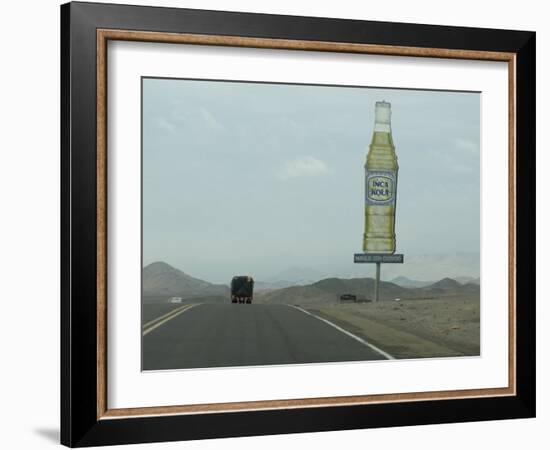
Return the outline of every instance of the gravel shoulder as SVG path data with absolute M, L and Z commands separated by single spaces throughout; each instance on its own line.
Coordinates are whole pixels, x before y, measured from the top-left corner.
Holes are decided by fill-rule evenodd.
M 480 305 L 479 296 L 474 296 L 449 296 L 441 298 L 393 301 L 383 301 L 376 303 L 364 303 L 321 305 L 310 304 L 304 307 L 311 312 L 327 319 L 374 344 L 399 359 L 439 357 L 480 356 Z

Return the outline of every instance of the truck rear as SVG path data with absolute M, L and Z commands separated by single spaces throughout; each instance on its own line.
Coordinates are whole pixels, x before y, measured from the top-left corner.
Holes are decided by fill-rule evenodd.
M 231 303 L 244 303 L 251 304 L 253 299 L 253 292 L 254 280 L 249 276 L 234 276 L 231 282 Z

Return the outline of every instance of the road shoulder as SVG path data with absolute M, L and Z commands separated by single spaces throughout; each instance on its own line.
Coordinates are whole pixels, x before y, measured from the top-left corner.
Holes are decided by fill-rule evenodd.
M 321 307 L 314 306 L 305 309 L 332 322 L 372 343 L 392 355 L 397 359 L 466 356 L 467 352 L 461 351 L 444 343 L 435 342 L 436 336 L 432 339 L 392 326 L 375 319 L 366 317 L 354 310 L 335 307 Z

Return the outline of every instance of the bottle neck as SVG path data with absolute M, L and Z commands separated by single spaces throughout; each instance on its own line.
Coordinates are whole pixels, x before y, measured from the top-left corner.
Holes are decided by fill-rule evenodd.
M 380 132 L 387 133 L 391 133 L 391 127 L 389 123 L 375 123 L 374 128 L 374 132 Z

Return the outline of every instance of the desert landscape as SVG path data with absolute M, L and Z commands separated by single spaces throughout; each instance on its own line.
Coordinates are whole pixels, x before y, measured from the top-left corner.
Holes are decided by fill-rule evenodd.
M 384 350 L 397 359 L 472 356 L 480 356 L 480 291 L 479 278 L 465 277 L 445 278 L 435 282 L 423 282 L 402 277 L 395 278 L 392 282 L 382 281 L 380 285 L 380 302 L 373 302 L 371 298 L 374 287 L 374 279 L 367 278 L 326 278 L 307 284 L 275 288 L 272 283 L 257 281 L 253 303 L 268 305 L 288 305 L 298 307 L 318 317 L 323 318 Z M 176 306 L 169 303 L 175 295 L 184 303 L 202 304 L 215 303 L 229 303 L 229 285 L 216 284 L 195 278 L 163 262 L 154 262 L 143 269 L 143 284 L 143 321 L 147 321 L 152 315 L 167 311 Z M 343 294 L 356 300 L 341 301 Z

